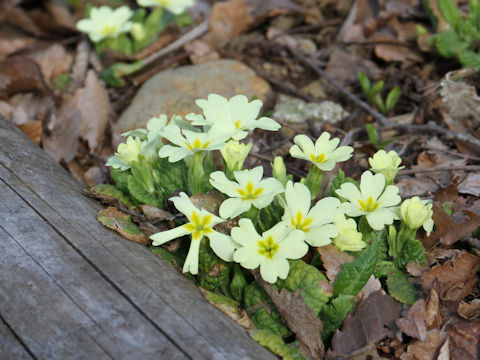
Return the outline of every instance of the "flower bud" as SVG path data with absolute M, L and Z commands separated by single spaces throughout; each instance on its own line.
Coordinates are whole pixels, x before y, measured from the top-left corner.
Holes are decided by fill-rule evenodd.
M 286 169 L 284 162 L 282 157 L 278 156 L 274 158 L 274 160 L 272 168 L 272 174 L 275 179 L 276 179 L 285 187 L 288 180 Z
M 121 160 L 126 163 L 130 165 L 132 162 L 137 161 L 139 154 L 140 156 L 142 145 L 140 139 L 129 136 L 127 139 L 126 143 L 122 143 L 118 145 L 116 156 Z
M 372 170 L 376 173 L 380 173 L 384 175 L 386 179 L 386 184 L 392 184 L 398 171 L 405 167 L 399 167 L 402 160 L 395 151 L 391 151 L 387 153 L 383 150 L 378 150 L 373 156 L 373 158 L 369 158 L 369 163 Z
M 252 143 L 247 144 L 240 143 L 236 140 L 229 140 L 226 144 L 220 151 L 229 171 L 238 171 L 243 169 L 243 165 L 245 160 L 249 153 L 252 147 Z
M 406 224 L 409 229 L 415 230 L 423 226 L 428 236 L 433 228 L 434 222 L 432 218 L 433 213 L 432 208 L 432 204 L 426 200 L 422 200 L 417 196 L 409 199 L 404 200 L 399 209 L 400 215 L 401 220 Z
M 136 41 L 140 42 L 146 39 L 146 34 L 143 25 L 140 23 L 135 23 L 137 22 L 133 23 L 132 27 L 130 31 L 132 36 Z
M 367 244 L 362 240 L 362 234 L 357 231 L 357 226 L 355 220 L 351 219 L 346 219 L 343 214 L 339 214 L 334 218 L 334 223 L 337 227 L 338 231 L 338 235 L 333 239 L 333 243 L 339 250 L 344 251 L 359 251 L 366 247 Z

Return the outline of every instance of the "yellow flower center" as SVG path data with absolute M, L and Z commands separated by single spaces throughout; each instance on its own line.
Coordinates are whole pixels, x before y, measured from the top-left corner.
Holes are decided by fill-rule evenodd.
M 234 122 L 234 124 L 236 128 L 236 129 L 240 129 L 241 127 L 241 122 L 242 121 L 238 120 Z
M 379 202 L 373 200 L 372 196 L 369 196 L 367 200 L 366 201 L 360 200 L 358 200 L 361 210 L 367 212 L 372 212 L 376 210 L 379 206 Z
M 254 200 L 258 198 L 263 192 L 263 188 L 259 188 L 255 189 L 254 185 L 250 182 L 248 182 L 245 188 L 246 189 L 237 189 L 237 191 L 243 200 Z
M 193 144 L 187 143 L 189 142 L 184 142 L 185 146 L 192 151 L 196 149 L 204 149 L 210 145 L 210 141 L 208 141 L 202 144 L 201 140 L 197 138 L 197 139 L 194 140 Z
M 293 228 L 307 232 L 310 230 L 309 228 L 313 221 L 313 220 L 314 219 L 310 218 L 303 219 L 303 214 L 299 210 L 296 215 L 296 216 L 291 218 L 291 224 Z
M 326 155 L 323 153 L 319 154 L 321 155 L 315 155 L 311 154 L 310 157 L 313 162 L 318 163 L 323 163 L 327 161 Z
M 156 0 L 159 5 L 167 6 L 171 5 L 172 1 L 173 0 Z
M 111 26 L 107 25 L 102 29 L 101 34 L 105 36 L 109 36 L 115 34 L 115 33 L 117 30 L 118 29 L 114 26 Z
M 213 232 L 212 227 L 208 225 L 211 223 L 212 217 L 211 215 L 205 215 L 204 217 L 200 217 L 200 216 L 197 212 L 193 211 L 191 216 L 190 223 L 183 225 L 188 231 L 192 233 L 192 239 L 197 240 L 201 239 L 203 235 Z
M 274 255 L 278 250 L 279 249 L 279 245 L 275 243 L 272 237 L 273 236 L 270 236 L 264 241 L 259 240 L 258 243 L 259 248 L 258 252 L 262 255 L 268 257 L 266 258 L 272 259 Z

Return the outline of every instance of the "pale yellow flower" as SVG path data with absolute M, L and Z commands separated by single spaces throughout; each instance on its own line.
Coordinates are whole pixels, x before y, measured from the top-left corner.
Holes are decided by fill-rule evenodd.
M 347 219 L 343 214 L 339 214 L 334 218 L 334 223 L 338 230 L 338 234 L 333 240 L 333 244 L 339 249 L 343 251 L 360 251 L 368 245 L 362 240 L 362 234 L 357 231 L 357 225 L 354 219 Z
M 426 200 L 422 200 L 417 196 L 414 197 L 409 199 L 404 200 L 400 207 L 399 211 L 400 217 L 404 222 L 410 229 L 415 230 L 423 226 L 424 229 L 429 236 L 433 228 L 434 222 L 432 218 L 433 213 L 432 208 L 432 203 Z
M 165 8 L 174 14 L 178 15 L 182 13 L 189 7 L 194 5 L 195 1 L 193 0 L 137 0 L 138 5 L 145 7 L 160 6 Z
M 129 21 L 134 12 L 127 6 L 122 6 L 114 10 L 107 6 L 102 6 L 98 8 L 95 7 L 90 10 L 90 18 L 79 20 L 76 25 L 79 30 L 88 34 L 92 42 L 98 42 L 109 37 L 115 38 L 122 33 L 129 32 L 134 24 Z
M 401 159 L 396 152 L 392 150 L 387 153 L 383 149 L 376 152 L 373 157 L 368 160 L 372 170 L 373 171 L 378 174 L 379 173 L 384 175 L 386 179 L 387 184 L 392 184 L 394 180 L 396 175 L 400 169 L 404 168 L 404 166 L 400 167 Z

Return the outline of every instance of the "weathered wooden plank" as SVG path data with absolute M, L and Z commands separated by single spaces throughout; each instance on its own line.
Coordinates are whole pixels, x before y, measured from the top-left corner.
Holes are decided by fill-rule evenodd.
M 106 229 L 97 222 L 96 215 L 100 207 L 97 203 L 80 195 L 81 186 L 62 168 L 53 161 L 10 124 L 0 119 L 0 177 L 46 220 L 86 259 L 133 304 L 149 318 L 156 327 L 166 333 L 194 359 L 276 359 L 273 355 L 252 341 L 245 331 L 207 303 L 193 284 L 167 264 L 157 258 L 145 248 L 131 242 Z
M 15 336 L 8 327 L 6 323 L 0 318 L 0 359 L 30 360 L 33 359 L 26 348 L 21 343 Z
M 3 318 L 24 342 L 36 357 L 48 359 L 83 358 L 102 358 L 129 359 L 136 357 L 156 359 L 160 352 L 173 359 L 187 359 L 183 352 L 157 329 L 84 259 L 48 224 L 23 202 L 4 182 L 0 179 L 0 244 L 6 257 L 0 264 L 0 312 Z

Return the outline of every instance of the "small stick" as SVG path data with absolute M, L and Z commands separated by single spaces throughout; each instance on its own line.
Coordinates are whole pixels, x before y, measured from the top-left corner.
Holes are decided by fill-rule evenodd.
M 450 171 L 454 170 L 461 171 L 466 171 L 475 172 L 480 171 L 480 165 L 440 165 L 424 168 L 406 169 L 398 171 L 398 175 L 407 175 L 419 173 L 424 173 L 442 171 Z

